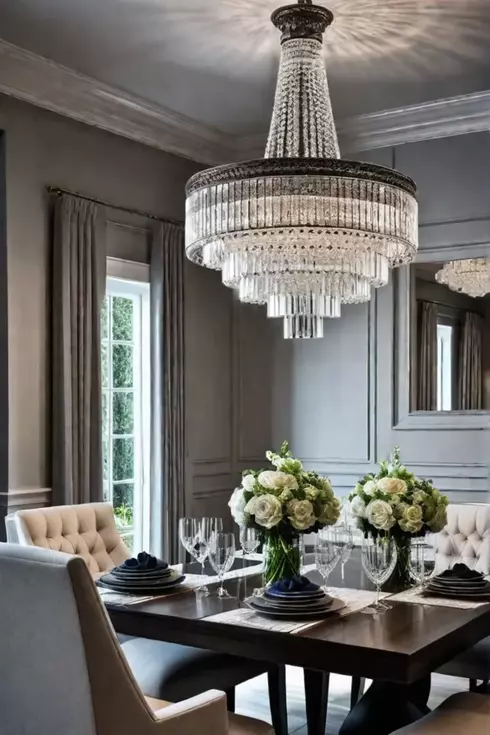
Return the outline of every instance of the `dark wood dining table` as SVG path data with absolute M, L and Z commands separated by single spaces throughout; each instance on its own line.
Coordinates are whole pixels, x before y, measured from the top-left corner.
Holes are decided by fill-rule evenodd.
M 392 607 L 383 614 L 374 616 L 356 612 L 341 617 L 333 615 L 316 625 L 294 633 L 212 621 L 209 616 L 243 607 L 244 596 L 263 583 L 260 575 L 244 577 L 237 576 L 224 584 L 234 599 L 221 599 L 217 596 L 201 597 L 188 591 L 126 605 L 105 603 L 117 633 L 188 645 L 274 663 L 302 667 L 304 671 L 308 735 L 325 735 L 329 675 L 333 673 L 373 679 L 373 683 L 344 721 L 339 735 L 386 735 L 421 717 L 427 710 L 431 673 L 455 656 L 490 634 L 490 604 L 467 609 L 392 601 Z M 339 569 L 331 579 L 332 586 L 359 589 L 370 587 L 361 570 L 359 549 L 355 551 L 346 569 L 346 580 L 341 582 Z M 313 571 L 307 575 L 318 580 Z M 209 585 L 212 593 L 217 586 Z

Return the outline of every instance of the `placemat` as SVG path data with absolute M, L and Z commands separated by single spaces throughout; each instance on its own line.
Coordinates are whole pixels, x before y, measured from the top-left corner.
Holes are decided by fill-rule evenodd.
M 364 609 L 375 601 L 375 592 L 345 588 L 329 588 L 330 594 L 334 597 L 338 597 L 346 602 L 346 607 L 334 614 L 329 618 L 318 619 L 307 623 L 303 621 L 288 621 L 266 618 L 247 608 L 223 612 L 205 618 L 206 621 L 234 625 L 239 625 L 273 631 L 296 634 L 300 632 L 319 625 L 326 624 L 331 620 L 336 620 Z M 387 597 L 387 593 L 381 593 L 380 599 Z
M 390 600 L 417 604 L 438 606 L 462 609 L 475 609 L 485 605 L 489 605 L 488 601 L 479 602 L 452 598 L 446 598 L 434 596 L 428 596 L 422 595 L 418 589 L 416 588 L 390 596 Z

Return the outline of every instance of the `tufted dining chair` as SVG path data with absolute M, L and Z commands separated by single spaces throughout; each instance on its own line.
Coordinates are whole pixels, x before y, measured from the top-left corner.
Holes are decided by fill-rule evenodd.
M 464 563 L 469 567 L 486 575 L 490 575 L 490 505 L 482 504 L 449 504 L 448 509 L 448 521 L 446 526 L 435 538 L 435 572 L 439 573 L 451 567 L 456 563 Z M 475 691 L 479 679 L 483 681 L 482 687 L 486 689 L 490 680 L 490 638 L 486 638 L 439 669 L 438 673 L 470 679 L 470 688 Z
M 255 720 L 227 714 L 225 694 L 212 690 L 178 704 L 143 697 L 120 647 L 86 564 L 81 558 L 34 547 L 22 547 L 12 544 L 0 544 L 0 589 L 7 591 L 0 606 L 0 659 L 4 673 L 0 693 L 1 735 L 131 735 L 271 735 L 270 726 Z
M 229 711 L 234 711 L 235 689 L 237 685 L 263 674 L 268 674 L 270 707 L 276 735 L 286 735 L 287 729 L 285 667 L 275 665 L 231 655 L 172 643 L 126 636 L 120 636 L 121 647 L 144 694 L 149 697 L 177 702 L 212 688 L 226 691 Z M 9 542 L 51 550 L 81 557 L 94 578 L 120 564 L 131 555 L 117 531 L 113 508 L 110 503 L 95 503 L 73 506 L 54 506 L 47 508 L 21 510 L 6 517 L 7 538 Z
M 457 693 L 448 698 L 435 710 L 416 722 L 396 731 L 393 735 L 487 735 L 490 731 L 490 697 L 475 693 Z

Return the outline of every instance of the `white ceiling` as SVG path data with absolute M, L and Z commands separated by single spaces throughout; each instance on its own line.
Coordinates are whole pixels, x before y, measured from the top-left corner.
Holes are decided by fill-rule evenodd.
M 75 70 L 229 134 L 242 136 L 265 132 L 268 128 L 279 53 L 279 32 L 269 23 L 270 12 L 282 2 L 273 0 L 0 0 L 0 37 Z M 490 89 L 490 0 L 331 0 L 325 3 L 335 12 L 335 23 L 327 32 L 326 56 L 335 114 L 337 118 Z

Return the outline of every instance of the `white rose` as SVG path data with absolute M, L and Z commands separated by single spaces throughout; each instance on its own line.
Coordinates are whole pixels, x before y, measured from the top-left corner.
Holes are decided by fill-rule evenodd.
M 414 505 L 412 506 L 407 506 L 404 511 L 403 517 L 399 521 L 399 525 L 402 530 L 409 533 L 418 533 L 421 529 L 423 525 L 423 509 L 418 505 Z
M 299 487 L 296 478 L 292 475 L 279 471 L 262 471 L 258 477 L 258 481 L 264 488 L 271 489 L 286 489 L 295 490 Z
M 254 515 L 257 524 L 269 529 L 277 525 L 282 519 L 282 505 L 278 498 L 270 494 L 266 494 L 259 496 L 255 496 L 249 501 L 245 507 L 245 512 Z
M 390 529 L 394 526 L 396 522 L 390 504 L 382 500 L 373 500 L 368 505 L 366 509 L 366 517 L 369 523 L 373 525 L 376 529 L 388 531 Z
M 242 478 L 242 486 L 245 490 L 249 491 L 253 491 L 254 486 L 256 481 L 254 475 L 250 474 L 248 474 Z
M 331 525 L 335 524 L 338 520 L 340 515 L 341 507 L 341 502 L 338 498 L 334 497 L 331 501 L 325 504 L 317 520 L 320 525 Z
M 356 495 L 350 503 L 350 509 L 353 516 L 360 518 L 366 518 L 366 505 L 362 498 Z
M 363 489 L 362 487 L 364 493 L 370 496 L 372 496 L 376 490 L 377 488 L 377 483 L 373 480 L 369 480 L 364 484 Z
M 243 488 L 239 487 L 234 490 L 234 491 L 228 503 L 231 510 L 231 513 L 236 523 L 242 527 L 245 523 L 245 512 L 246 502 Z
M 314 525 L 315 521 L 315 517 L 312 503 L 308 500 L 302 500 L 292 499 L 287 506 L 287 510 L 288 518 L 291 524 L 296 530 L 303 531 Z
M 304 489 L 306 499 L 312 501 L 316 500 L 319 495 L 319 493 L 318 489 L 311 485 L 307 485 Z
M 397 478 L 389 477 L 385 477 L 380 479 L 377 483 L 378 489 L 385 493 L 392 494 L 397 494 L 399 495 L 407 493 L 407 486 L 405 481 L 401 479 Z

